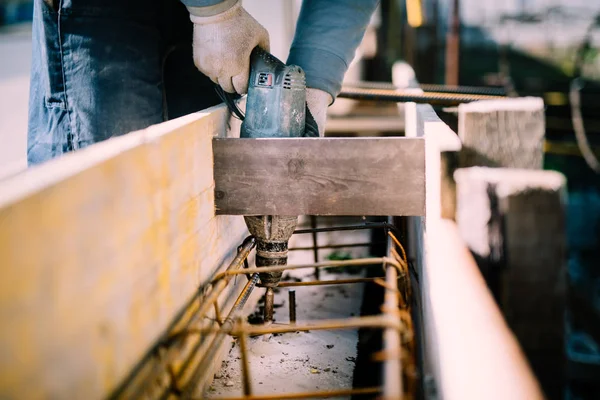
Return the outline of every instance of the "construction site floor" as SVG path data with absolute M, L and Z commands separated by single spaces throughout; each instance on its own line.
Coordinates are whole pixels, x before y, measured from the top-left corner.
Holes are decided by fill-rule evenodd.
M 248 342 L 251 384 L 253 393 L 259 395 L 316 391 L 351 388 L 357 353 L 358 329 L 347 330 L 299 332 L 251 337 Z M 297 321 L 344 318 L 360 315 L 364 283 L 339 285 L 295 287 Z M 242 396 L 242 369 L 239 345 L 234 341 L 230 350 L 215 378 L 205 394 L 207 398 Z M 319 233 L 319 244 L 369 242 L 368 231 Z M 274 324 L 289 324 L 288 288 L 282 288 L 275 293 L 275 305 Z M 305 264 L 314 262 L 312 251 L 290 251 L 289 264 Z M 307 281 L 315 279 L 313 269 L 287 271 L 284 280 Z M 320 279 L 325 280 L 363 277 L 363 273 L 336 272 L 321 271 Z M 289 246 L 310 246 L 312 242 L 311 235 L 295 235 Z M 255 315 L 260 315 L 261 308 L 259 300 L 265 290 L 257 287 L 253 294 L 254 311 Z M 368 256 L 366 248 L 355 248 L 343 252 L 344 256 L 355 258 Z M 321 250 L 320 260 L 326 260 L 334 250 Z

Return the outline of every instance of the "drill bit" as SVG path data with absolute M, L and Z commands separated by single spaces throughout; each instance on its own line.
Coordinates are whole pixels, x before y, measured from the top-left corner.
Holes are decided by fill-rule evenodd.
M 273 320 L 274 298 L 274 292 L 273 287 L 268 287 L 266 290 L 265 294 L 264 313 L 264 322 L 267 323 L 271 323 Z
M 297 217 L 285 216 L 245 216 L 244 218 L 247 226 L 250 232 L 257 240 L 256 254 L 256 265 L 258 268 L 262 267 L 281 266 L 287 264 L 288 246 L 288 242 L 295 229 L 297 221 Z M 262 287 L 263 286 L 268 288 L 265 294 L 264 317 L 265 324 L 273 320 L 273 302 L 274 296 L 273 287 L 277 286 L 282 276 L 282 272 L 259 272 Z

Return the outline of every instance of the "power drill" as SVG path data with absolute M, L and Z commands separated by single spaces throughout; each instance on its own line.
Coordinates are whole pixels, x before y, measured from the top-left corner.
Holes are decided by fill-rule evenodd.
M 292 65 L 288 66 L 267 52 L 257 47 L 251 53 L 251 63 L 245 117 L 241 127 L 240 138 L 272 138 L 276 137 L 287 138 L 310 136 L 318 136 L 318 129 L 306 105 L 306 93 L 305 74 L 300 67 Z M 244 216 L 249 232 L 257 239 L 256 267 L 280 266 L 287 264 L 288 242 L 295 229 L 297 222 L 297 216 Z M 264 319 L 266 323 L 273 321 L 274 288 L 280 281 L 282 272 L 259 273 L 262 285 L 267 287 L 265 295 Z

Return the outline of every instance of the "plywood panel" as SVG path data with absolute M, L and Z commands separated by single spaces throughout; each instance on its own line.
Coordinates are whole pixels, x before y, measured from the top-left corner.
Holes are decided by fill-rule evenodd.
M 0 360 L 0 398 L 101 398 L 112 390 L 154 342 L 201 283 L 206 282 L 216 269 L 231 259 L 236 247 L 247 232 L 242 217 L 215 216 L 211 142 L 214 135 L 226 136 L 229 115 L 225 108 L 218 107 L 191 115 L 102 143 L 31 169 L 0 184 Z

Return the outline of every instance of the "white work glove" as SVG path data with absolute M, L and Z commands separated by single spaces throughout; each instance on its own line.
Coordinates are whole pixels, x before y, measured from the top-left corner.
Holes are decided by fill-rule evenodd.
M 269 52 L 269 36 L 267 30 L 250 15 L 241 5 L 241 1 L 227 0 L 217 6 L 199 7 L 188 7 L 191 20 L 194 24 L 193 35 L 193 56 L 196 67 L 213 81 L 221 86 L 225 92 L 242 94 L 247 93 L 250 63 L 250 55 L 253 49 L 258 46 Z M 230 7 L 222 11 L 223 5 Z
M 332 102 L 332 96 L 328 93 L 322 90 L 313 88 L 308 88 L 306 92 L 306 100 L 308 108 L 310 111 L 318 126 L 319 134 L 320 138 L 324 136 L 325 125 L 327 114 L 327 109 Z

